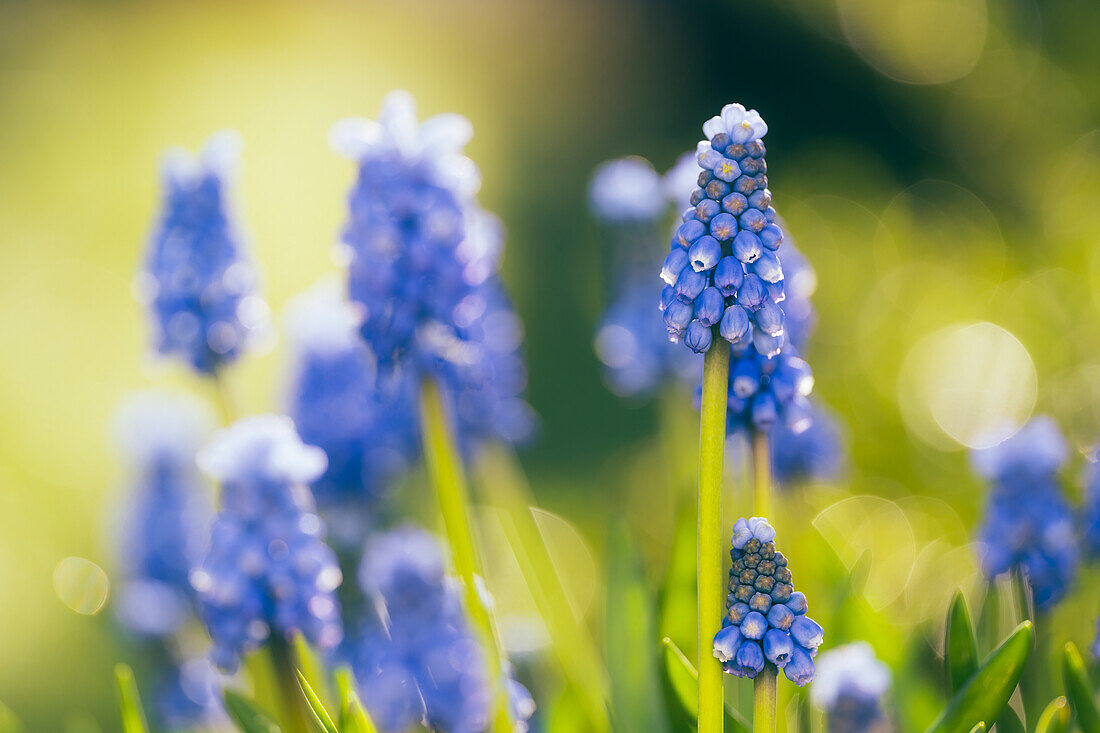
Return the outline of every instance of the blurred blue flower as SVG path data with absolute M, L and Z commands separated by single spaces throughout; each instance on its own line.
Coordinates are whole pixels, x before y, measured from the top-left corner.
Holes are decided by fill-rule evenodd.
M 133 395 L 120 405 L 114 416 L 114 434 L 128 465 L 130 487 L 124 505 L 118 552 L 123 578 L 115 606 L 122 624 L 138 634 L 158 636 L 170 634 L 186 619 L 192 607 L 193 592 L 188 577 L 194 563 L 199 559 L 212 513 L 207 497 L 208 490 L 195 465 L 196 452 L 213 428 L 213 419 L 204 405 L 183 394 L 149 391 Z
M 245 258 L 242 243 L 227 202 L 228 188 L 240 145 L 237 134 L 223 131 L 210 137 L 197 159 L 180 150 L 167 154 L 163 167 L 164 196 L 160 216 L 149 241 L 145 262 L 136 284 L 138 299 L 150 309 L 157 351 L 165 355 L 177 355 L 202 374 L 212 374 L 238 357 L 251 338 L 265 331 L 268 313 L 265 303 L 254 294 L 257 279 L 251 263 Z
M 348 295 L 357 310 L 360 332 L 385 375 L 400 371 L 417 385 L 423 378 L 436 378 L 453 403 L 459 436 L 468 450 L 481 439 L 496 438 L 512 442 L 523 440 L 533 431 L 533 414 L 522 397 L 527 375 L 520 354 L 522 327 L 504 292 L 498 273 L 504 238 L 499 220 L 480 209 L 474 197 L 480 182 L 476 166 L 461 151 L 473 132 L 470 123 L 460 115 L 442 114 L 418 123 L 413 98 L 406 92 L 393 92 L 386 97 L 378 121 L 352 119 L 336 124 L 331 135 L 334 147 L 357 163 L 358 177 L 349 195 L 349 217 L 342 234 L 348 261 Z
M 484 650 L 468 627 L 458 585 L 445 575 L 443 551 L 434 537 L 414 527 L 408 526 L 370 538 L 358 575 L 364 593 L 374 599 L 384 619 L 384 628 L 367 633 L 351 650 L 353 665 L 365 704 L 385 732 L 399 733 L 423 719 L 431 729 L 447 733 L 479 733 L 487 728 L 491 713 L 492 688 L 486 681 Z M 523 723 L 532 716 L 534 704 L 523 685 L 508 680 L 514 719 Z
M 793 590 L 793 578 L 785 558 L 775 547 L 775 531 L 764 518 L 738 519 L 733 528 L 730 577 L 727 610 L 722 629 L 714 636 L 713 655 L 722 662 L 724 671 L 739 677 L 755 677 L 763 668 L 766 661 L 783 670 L 790 680 L 801 687 L 814 679 L 814 664 L 812 660 L 823 640 L 823 631 L 820 625 L 805 615 L 807 608 L 804 595 Z
M 1100 473 L 1094 455 L 1085 472 L 1084 491 L 1082 514 L 1083 545 L 1086 552 L 1093 557 L 1100 556 Z
M 1068 458 L 1068 449 L 1054 421 L 1048 417 L 1039 417 L 1032 420 L 1013 436 L 994 447 L 972 452 L 972 463 L 976 471 L 992 483 L 985 516 L 978 534 L 982 548 L 982 568 L 989 579 L 1017 568 L 1021 570 L 1030 584 L 1036 607 L 1042 609 L 1053 605 L 1066 593 L 1076 574 L 1078 553 L 1071 511 L 1060 487 L 1058 472 Z
M 331 649 L 342 639 L 342 627 L 335 592 L 342 579 L 335 555 L 322 539 L 323 530 L 308 485 L 322 475 L 327 464 L 323 450 L 302 443 L 288 416 L 263 415 L 245 418 L 220 431 L 198 456 L 199 467 L 221 484 L 221 508 L 214 522 L 208 552 L 189 578 L 199 597 L 202 616 L 213 643 L 212 658 L 221 669 L 234 670 L 242 654 L 259 646 L 273 634 L 284 635 L 299 630 L 311 644 L 323 650 Z
M 814 401 L 809 401 L 808 427 L 800 432 L 793 430 L 781 421 L 776 423 L 769 433 L 770 458 L 773 476 L 781 486 L 810 481 L 823 481 L 837 478 L 842 472 L 845 457 L 840 425 L 834 416 Z
M 709 350 L 715 325 L 722 337 L 741 348 L 751 343 L 764 357 L 777 354 L 785 341 L 783 309 L 779 305 L 784 299 L 784 272 L 776 252 L 784 238 L 767 187 L 765 149 L 762 140 L 768 128 L 757 112 L 732 103 L 702 126 L 707 139 L 697 145 L 696 161 L 701 171 L 689 199 L 691 208 L 684 211 L 660 273 L 667 286 L 660 303 L 669 337 L 700 353 Z M 681 185 L 679 171 L 669 189 Z
M 787 433 L 796 435 L 810 429 L 814 412 L 807 397 L 812 391 L 814 380 L 809 365 L 797 355 L 794 348 L 788 344 L 777 356 L 765 357 L 752 344 L 746 347 L 735 347 L 731 355 L 727 410 L 727 434 L 733 434 L 743 430 L 755 430 L 767 432 L 782 426 Z M 776 444 L 778 440 L 773 442 L 773 452 L 786 450 Z
M 832 733 L 868 733 L 874 730 L 886 730 L 882 726 L 886 719 L 882 703 L 891 683 L 890 669 L 876 657 L 873 648 L 866 642 L 860 641 L 841 646 L 824 653 L 816 661 L 817 672 L 815 682 L 810 691 L 811 699 L 818 708 L 826 711 L 828 718 L 828 730 Z
M 189 659 L 171 668 L 160 682 L 154 696 L 154 720 L 159 730 L 174 731 L 193 731 L 197 728 L 222 728 L 227 721 L 222 704 L 224 682 L 222 676 L 206 658 Z
M 637 155 L 604 162 L 595 169 L 589 187 L 589 206 L 596 217 L 606 223 L 642 222 L 653 223 L 665 213 L 666 207 L 661 178 L 648 161 Z
M 325 281 L 293 299 L 286 310 L 286 330 L 293 354 L 287 399 L 288 411 L 305 443 L 323 448 L 328 459 L 325 473 L 312 485 L 316 501 L 329 520 L 330 528 L 338 536 L 345 523 L 332 521 L 371 509 L 372 501 L 386 494 L 392 483 L 419 454 L 414 384 L 401 373 L 382 378 L 378 373 L 373 356 L 358 333 L 354 316 L 337 281 Z M 355 543 L 361 542 L 362 523 L 351 521 Z
M 665 328 L 653 315 L 653 297 L 652 288 L 647 277 L 645 281 L 634 281 L 625 288 L 605 312 L 597 330 L 595 341 L 595 352 L 605 367 L 605 380 L 611 391 L 620 396 L 631 397 L 649 395 L 670 379 L 683 384 L 698 382 L 702 363 L 698 356 L 669 342 Z

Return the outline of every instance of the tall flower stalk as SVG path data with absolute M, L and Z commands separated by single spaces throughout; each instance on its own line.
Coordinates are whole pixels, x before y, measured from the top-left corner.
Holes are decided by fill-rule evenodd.
M 728 413 L 741 405 L 762 423 L 778 412 L 777 398 L 769 387 L 771 370 L 764 364 L 751 375 L 742 367 L 740 376 L 753 376 L 762 387 L 744 395 L 735 395 L 731 385 L 731 353 L 737 366 L 769 360 L 780 353 L 784 343 L 785 314 L 780 306 L 785 297 L 782 266 L 776 253 L 784 238 L 767 184 L 764 138 L 768 128 L 758 113 L 733 103 L 702 125 L 706 138 L 697 145 L 698 178 L 659 274 L 666 283 L 658 303 L 671 341 L 684 343 L 692 352 L 705 353 L 701 407 L 698 551 L 699 691 L 698 731 L 712 733 L 723 730 L 722 669 L 708 661 L 708 642 L 719 630 L 723 591 L 721 544 L 721 480 Z
M 750 436 L 753 470 L 753 489 L 754 505 L 757 516 L 766 517 L 771 515 L 771 497 L 772 489 L 770 471 L 770 462 L 767 433 L 755 429 L 750 431 Z M 760 674 L 755 677 L 753 687 L 753 723 L 754 733 L 774 732 L 776 728 L 776 688 L 778 669 L 773 663 L 767 662 Z
M 530 409 L 521 397 L 527 380 L 519 349 L 523 331 L 506 297 L 498 272 L 503 243 L 500 222 L 479 207 L 475 195 L 480 181 L 476 165 L 461 151 L 473 132 L 468 120 L 446 113 L 418 122 L 412 96 L 396 91 L 385 98 L 379 120 L 344 120 L 333 129 L 333 146 L 356 162 L 359 174 L 349 195 L 349 218 L 341 237 L 348 259 L 348 296 L 359 317 L 359 332 L 377 362 L 380 380 L 410 380 L 419 391 L 421 440 L 428 469 L 444 521 L 456 571 L 465 586 L 466 612 L 486 649 L 487 681 L 493 688 L 493 730 L 512 731 L 502 656 L 480 586 L 480 572 L 462 463 L 485 439 L 521 440 L 532 428 Z
M 723 724 L 723 687 L 721 666 L 706 662 L 710 656 L 711 641 L 720 628 L 724 591 L 722 572 L 723 564 L 721 515 L 723 506 L 721 501 L 726 422 L 726 394 L 729 372 L 729 345 L 720 339 L 706 354 L 704 364 L 700 440 L 698 513 L 698 624 L 699 696 L 698 730 L 702 733 L 721 732 Z

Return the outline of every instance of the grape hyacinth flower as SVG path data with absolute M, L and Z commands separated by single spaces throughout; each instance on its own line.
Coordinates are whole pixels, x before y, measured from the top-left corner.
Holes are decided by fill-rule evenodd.
M 611 266 L 604 269 L 615 274 L 607 286 L 613 297 L 598 326 L 594 343 L 596 355 L 605 367 L 605 382 L 611 391 L 622 397 L 641 397 L 649 395 L 670 377 L 687 385 L 699 376 L 699 357 L 670 345 L 665 327 L 653 317 L 652 260 L 660 251 L 659 226 L 668 209 L 661 178 L 648 161 L 640 157 L 632 156 L 603 163 L 596 169 L 589 187 L 589 202 L 593 215 L 602 224 L 611 252 Z
M 844 461 L 844 452 L 840 425 L 833 416 L 818 404 L 811 400 L 808 417 L 808 426 L 800 432 L 793 430 L 781 421 L 776 423 L 768 434 L 772 475 L 781 486 L 808 481 L 823 481 L 833 479 L 841 474 Z
M 860 641 L 841 646 L 824 653 L 817 660 L 816 681 L 810 693 L 811 699 L 817 707 L 827 712 L 829 733 L 870 733 L 874 731 L 884 732 L 891 729 L 882 705 L 883 699 L 891 684 L 891 674 L 889 668 L 879 660 L 868 643 Z
M 199 559 L 211 512 L 206 498 L 208 490 L 195 465 L 195 454 L 213 428 L 213 418 L 201 403 L 185 395 L 150 390 L 131 396 L 116 410 L 114 425 L 116 440 L 127 457 L 132 475 L 122 524 L 119 557 L 123 578 L 116 607 L 121 622 L 130 630 L 141 635 L 164 636 L 173 633 L 188 616 L 193 604 L 193 591 L 187 577 L 194 563 Z
M 437 381 L 453 403 L 460 438 L 466 448 L 488 437 L 514 442 L 524 440 L 533 430 L 533 416 L 522 395 L 526 385 L 526 371 L 520 355 L 523 329 L 504 292 L 498 273 L 504 235 L 499 220 L 479 208 L 474 196 L 481 182 L 476 166 L 461 150 L 472 135 L 471 123 L 457 114 L 440 114 L 418 123 L 413 99 L 407 92 L 394 92 L 386 96 L 378 121 L 351 118 L 335 125 L 332 136 L 333 147 L 357 163 L 358 174 L 348 198 L 349 217 L 341 236 L 348 262 L 348 295 L 357 311 L 360 333 L 373 353 L 383 374 L 402 371 L 418 385 L 424 378 Z
M 1058 472 L 1068 458 L 1068 449 L 1054 421 L 1048 417 L 1039 417 L 1032 420 L 1015 435 L 993 447 L 972 452 L 972 464 L 979 475 L 992 483 L 985 516 L 979 531 L 979 539 L 982 546 L 982 569 L 989 578 L 1018 569 L 1029 581 L 1036 609 L 1049 608 L 1066 593 L 1076 574 L 1078 557 L 1071 511 L 1059 484 Z
M 243 654 L 258 647 L 273 635 L 283 638 L 298 630 L 312 645 L 327 651 L 342 639 L 342 627 L 335 592 L 342 578 L 334 552 L 323 542 L 323 527 L 307 485 L 321 477 L 327 464 L 323 450 L 303 444 L 288 416 L 263 415 L 245 418 L 218 432 L 197 458 L 201 469 L 221 484 L 221 507 L 212 529 L 209 550 L 189 578 L 199 597 L 202 616 L 213 644 L 212 657 L 217 666 L 232 672 Z
M 367 633 L 352 649 L 352 659 L 363 700 L 383 731 L 399 733 L 421 722 L 442 733 L 479 733 L 488 727 L 492 711 L 493 688 L 486 681 L 485 650 L 468 625 L 462 606 L 462 594 L 454 581 L 446 576 L 441 545 L 430 534 L 409 525 L 370 539 L 358 574 L 363 591 L 376 602 L 384 621 L 384 628 Z M 510 678 L 506 682 L 513 719 L 523 731 L 535 705 L 524 687 Z
M 635 222 L 652 225 L 667 211 L 661 179 L 648 160 L 637 156 L 630 156 L 601 163 L 596 169 L 589 186 L 589 205 L 594 215 L 603 222 L 609 224 L 623 224 Z
M 798 434 L 808 429 L 812 422 L 813 410 L 807 398 L 812 391 L 814 381 L 810 366 L 797 355 L 791 346 L 785 347 L 779 354 L 768 357 L 761 354 L 752 344 L 741 350 L 735 349 L 731 355 L 728 393 L 726 431 L 729 435 L 743 430 L 767 433 L 777 426 L 784 426 L 790 433 Z
M 234 361 L 251 341 L 265 332 L 268 315 L 266 304 L 254 293 L 257 279 L 252 264 L 246 259 L 241 237 L 226 199 L 240 145 L 238 135 L 227 131 L 212 135 L 196 158 L 181 150 L 169 152 L 163 165 L 164 195 L 160 217 L 150 238 L 144 266 L 136 282 L 137 297 L 150 311 L 157 350 L 164 355 L 177 355 L 201 374 L 212 375 L 221 367 Z
M 788 679 L 801 687 L 814 679 L 815 671 L 813 659 L 823 639 L 822 627 L 805 615 L 808 609 L 805 595 L 794 590 L 792 574 L 782 553 L 775 546 L 775 532 L 765 518 L 754 517 L 749 519 L 740 518 L 734 525 L 727 611 L 722 627 L 713 639 L 713 655 L 720 661 L 725 672 L 740 677 L 754 678 L 770 663 L 783 670 Z
M 359 515 L 390 490 L 391 485 L 419 455 L 414 385 L 400 373 L 385 380 L 378 375 L 374 358 L 358 334 L 354 315 L 337 281 L 325 281 L 294 298 L 288 306 L 285 321 L 293 358 L 287 397 L 288 411 L 304 443 L 322 448 L 327 456 L 327 469 L 313 484 L 313 493 L 333 532 L 342 538 L 341 526 L 348 525 L 349 541 L 361 542 L 362 526 L 358 521 L 341 522 L 351 514 Z
M 211 728 L 221 730 L 226 722 L 222 699 L 224 683 L 223 677 L 207 658 L 194 658 L 174 666 L 157 687 L 155 695 L 155 720 L 160 730 L 179 731 Z
M 1097 466 L 1094 452 L 1093 461 L 1088 465 L 1084 479 L 1084 493 L 1082 513 L 1082 524 L 1083 546 L 1088 554 L 1093 557 L 1100 556 L 1100 471 Z
M 783 269 L 776 251 L 784 239 L 767 186 L 765 150 L 762 140 L 768 128 L 757 112 L 732 103 L 702 126 L 707 139 L 699 143 L 695 158 L 701 170 L 687 210 L 672 237 L 672 245 L 659 274 L 666 284 L 659 303 L 671 341 L 684 342 L 691 350 L 702 354 L 710 349 L 714 330 L 736 347 L 753 344 L 763 357 L 777 355 L 784 342 L 784 313 L 779 304 L 784 300 Z

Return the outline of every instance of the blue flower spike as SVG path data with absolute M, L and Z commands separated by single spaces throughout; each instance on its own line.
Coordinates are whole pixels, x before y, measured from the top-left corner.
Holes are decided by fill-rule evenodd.
M 687 195 L 690 206 L 672 237 L 671 250 L 661 270 L 661 278 L 674 289 L 683 306 L 670 315 L 666 305 L 664 312 L 669 338 L 700 354 L 707 351 L 713 342 L 713 334 L 702 335 L 719 323 L 718 335 L 738 347 L 753 345 L 766 357 L 778 354 L 784 342 L 784 313 L 779 304 L 784 300 L 783 269 L 776 251 L 783 239 L 768 189 L 762 139 L 768 128 L 758 113 L 739 104 L 730 104 L 702 126 L 707 139 L 698 143 L 695 156 L 698 174 L 695 187 Z M 723 297 L 720 305 L 711 297 L 700 299 L 699 293 L 716 292 Z M 678 195 L 684 184 L 677 182 L 668 188 Z M 678 172 L 675 177 L 678 182 L 685 176 Z
M 436 381 L 452 404 L 456 432 L 466 455 L 488 438 L 520 443 L 534 431 L 534 414 L 522 396 L 526 388 L 526 369 L 521 356 L 523 330 L 507 296 L 499 275 L 504 236 L 501 221 L 481 208 L 475 196 L 481 182 L 477 166 L 462 151 L 474 132 L 469 121 L 457 114 L 440 114 L 418 122 L 414 98 L 407 92 L 395 91 L 385 97 L 378 120 L 350 119 L 337 123 L 329 137 L 334 148 L 357 164 L 357 177 L 348 196 L 348 215 L 341 236 L 341 258 L 348 263 L 348 297 L 356 311 L 358 330 L 373 354 L 384 379 L 401 373 L 418 385 L 424 378 Z
M 883 706 L 883 700 L 891 685 L 891 674 L 889 668 L 877 658 L 869 643 L 861 641 L 847 644 L 823 653 L 816 661 L 817 670 L 816 681 L 810 693 L 811 700 L 816 707 L 825 711 L 828 721 L 828 731 L 879 731 L 888 719 Z
M 430 534 L 410 525 L 370 538 L 359 569 L 359 582 L 364 592 L 384 613 L 386 628 L 372 629 L 350 646 L 351 659 L 363 699 L 375 719 L 388 731 L 405 731 L 425 720 L 434 731 L 481 731 L 487 728 L 491 714 L 493 690 L 486 676 L 485 651 L 468 624 L 463 610 L 461 589 L 445 573 L 445 558 L 439 542 Z M 525 687 L 511 678 L 506 680 L 512 713 L 518 731 L 527 730 L 527 721 L 534 712 L 534 702 Z
M 985 515 L 979 531 L 982 552 L 981 563 L 984 572 L 989 579 L 1018 568 L 1027 579 L 1037 610 L 1050 608 L 1067 593 L 1076 576 L 1079 554 L 1072 510 L 1062 491 L 1058 472 L 1068 459 L 1068 448 L 1056 424 L 1048 417 L 1036 417 L 1013 436 L 995 446 L 973 452 L 971 458 L 976 472 L 992 484 Z
M 775 531 L 764 517 L 740 518 L 733 527 L 729 591 L 723 627 L 714 638 L 714 655 L 723 665 L 724 671 L 735 676 L 754 678 L 764 667 L 765 661 L 784 671 L 788 678 L 800 687 L 813 680 L 814 674 L 814 658 L 824 636 L 821 626 L 805 615 L 807 608 L 804 595 L 793 590 L 793 578 L 784 556 L 775 547 Z
M 240 146 L 239 135 L 228 130 L 211 135 L 198 157 L 178 149 L 168 152 L 163 163 L 163 200 L 159 217 L 150 238 L 144 264 L 134 286 L 138 298 L 150 311 L 156 350 L 164 356 L 177 356 L 202 375 L 211 375 L 237 358 L 247 346 L 268 332 L 268 308 L 255 293 L 257 277 L 250 261 L 245 257 L 244 244 L 227 198 Z
M 329 651 L 342 640 L 343 632 L 336 592 L 342 578 L 336 556 L 323 540 L 323 524 L 317 515 L 308 485 L 324 473 L 327 463 L 323 450 L 303 444 L 288 416 L 262 415 L 245 418 L 217 432 L 212 441 L 198 454 L 198 466 L 221 485 L 221 508 L 214 522 L 206 555 L 189 576 L 197 595 L 202 617 L 213 643 L 212 660 L 225 671 L 235 670 L 243 654 L 265 643 L 274 633 L 285 637 L 299 630 L 313 646 Z

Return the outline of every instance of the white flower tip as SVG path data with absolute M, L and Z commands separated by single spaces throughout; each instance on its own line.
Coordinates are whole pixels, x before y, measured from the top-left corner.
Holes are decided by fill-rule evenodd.
M 349 158 L 357 160 L 379 143 L 382 136 L 382 128 L 379 123 L 369 119 L 356 117 L 343 119 L 335 123 L 330 130 L 329 137 L 329 144 L 336 152 Z

